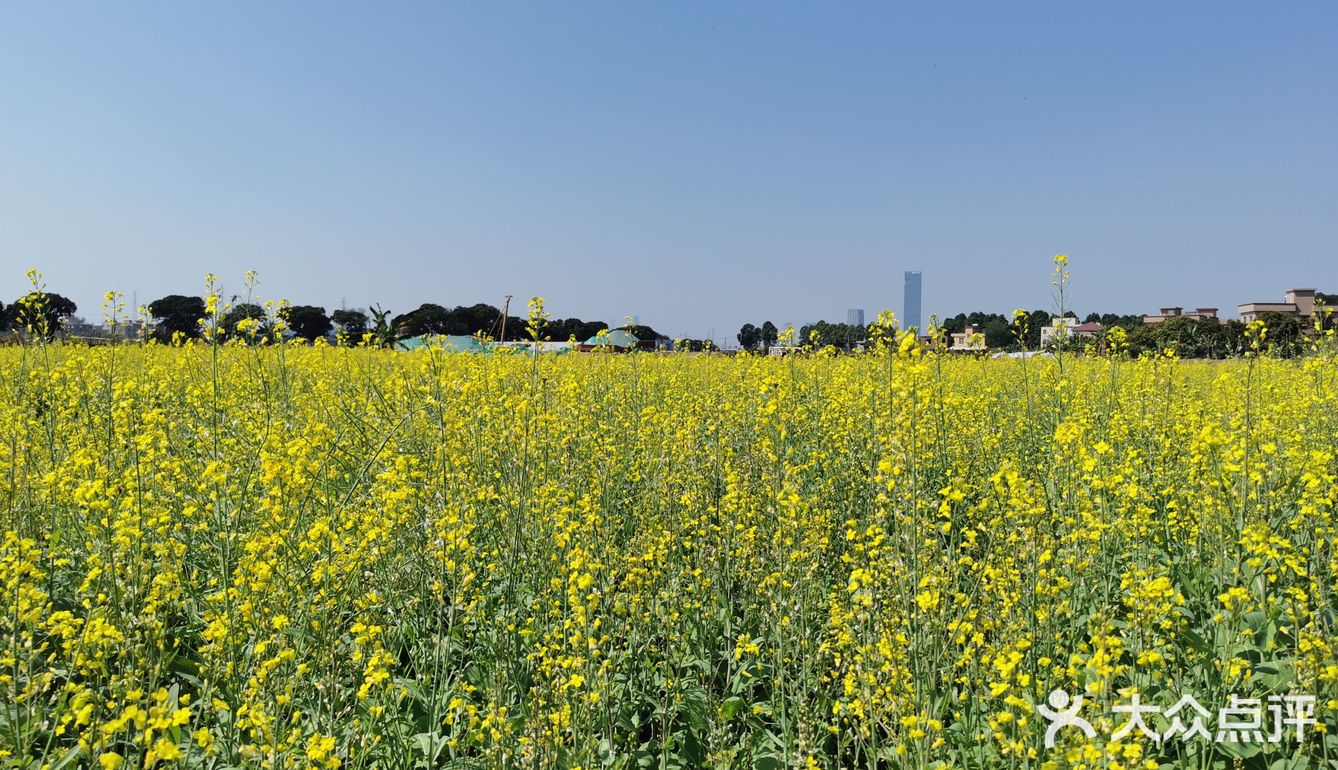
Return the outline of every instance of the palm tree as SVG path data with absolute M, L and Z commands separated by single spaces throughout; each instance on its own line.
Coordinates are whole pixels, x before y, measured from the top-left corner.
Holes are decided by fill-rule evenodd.
M 372 325 L 371 332 L 373 344 L 379 347 L 386 348 L 393 346 L 396 339 L 395 330 L 390 320 L 391 311 L 387 309 L 383 310 L 378 304 L 369 308 L 372 318 Z

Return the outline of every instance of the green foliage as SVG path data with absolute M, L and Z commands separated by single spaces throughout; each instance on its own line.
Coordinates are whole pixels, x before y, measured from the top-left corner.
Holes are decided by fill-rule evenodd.
M 1088 314 L 1083 322 L 1096 322 L 1101 324 L 1103 328 L 1108 329 L 1118 326 L 1130 332 L 1142 327 L 1144 324 L 1142 315 L 1132 314 L 1097 313 L 1093 312 Z
M 450 308 L 434 303 L 424 303 L 414 310 L 395 317 L 392 322 L 397 338 L 404 338 L 431 334 L 440 335 L 501 335 L 501 310 L 485 303 Z M 506 340 L 523 340 L 526 335 L 527 319 L 516 316 L 508 316 L 506 320 Z
M 9 319 L 11 324 L 21 330 L 49 339 L 54 337 L 66 328 L 68 322 L 77 310 L 76 304 L 71 300 L 59 294 L 36 290 L 18 299 L 10 308 Z
M 156 321 L 156 328 L 153 334 L 154 338 L 161 342 L 170 342 L 177 334 L 188 339 L 198 338 L 202 335 L 201 320 L 206 316 L 206 305 L 204 299 L 196 296 L 168 295 L 150 303 L 148 307 L 149 312 Z
M 361 342 L 363 336 L 368 330 L 369 317 L 367 313 L 361 310 L 351 309 L 339 309 L 332 313 L 331 320 L 338 328 L 340 335 L 350 344 L 356 344 Z
M 772 321 L 768 320 L 763 323 L 759 330 L 760 334 L 760 341 L 763 347 L 768 349 L 778 341 L 779 335 L 779 331 Z
M 270 330 L 268 314 L 263 306 L 253 303 L 239 303 L 228 309 L 220 320 L 220 328 L 222 339 L 240 339 L 254 341 L 266 338 Z
M 983 330 L 985 345 L 993 350 L 1008 349 L 1014 344 L 1015 340 L 1009 323 L 1001 317 L 989 319 L 984 325 Z
M 661 334 L 649 326 L 633 324 L 634 325 L 626 325 L 620 328 L 636 337 L 639 341 L 646 342 L 651 341 L 656 342 L 668 340 L 669 338 Z
M 545 324 L 544 333 L 544 339 L 552 341 L 564 341 L 574 338 L 580 343 L 594 336 L 607 326 L 603 323 L 594 321 L 587 321 L 577 318 L 566 318 L 557 320 L 551 320 Z
M 825 321 L 819 321 L 801 328 L 798 342 L 816 347 L 834 346 L 838 348 L 849 349 L 868 340 L 868 327 L 841 323 L 829 323 Z
M 369 308 L 372 320 L 372 325 L 370 329 L 372 346 L 383 348 L 391 347 L 397 338 L 395 328 L 390 316 L 391 311 L 387 309 L 382 309 L 379 304 Z
M 292 331 L 296 337 L 309 341 L 313 341 L 319 338 L 324 338 L 332 330 L 332 324 L 323 307 L 303 305 L 295 305 L 286 307 L 280 311 L 280 315 Z
M 757 327 L 750 323 L 745 323 L 741 328 L 736 338 L 741 348 L 747 351 L 752 351 L 757 349 L 761 343 L 762 339 L 761 331 Z
M 0 570 L 11 601 L 1 619 L 0 735 L 11 766 L 247 768 L 263 763 L 295 768 L 908 768 L 1038 769 L 1087 751 L 1087 767 L 1129 767 L 1128 743 L 1107 742 L 1113 705 L 1128 702 L 1128 687 L 1164 708 L 1185 693 L 1216 709 L 1229 698 L 1313 692 L 1334 727 L 1334 562 L 1327 548 L 1335 525 L 1333 358 L 1184 362 L 1168 357 L 983 361 L 908 350 L 849 356 L 473 356 L 296 346 L 271 349 L 199 344 L 110 349 L 58 344 L 0 351 L 0 425 L 12 478 Z M 1155 768 L 1322 767 L 1338 744 L 1312 730 L 1302 744 L 1135 742 Z M 1103 731 L 1090 743 L 1070 729 L 1050 751 L 1035 706 L 1058 688 L 1085 696 L 1082 714 Z M 250 732 L 256 718 L 283 729 Z
M 1244 325 L 1234 319 L 1225 323 L 1209 319 L 1202 320 L 1181 316 L 1175 316 L 1158 323 L 1141 325 L 1128 334 L 1129 352 L 1134 355 L 1145 353 L 1155 353 L 1170 349 L 1183 358 L 1224 358 L 1239 355 L 1244 351 Z M 1295 351 L 1290 349 L 1286 351 L 1279 350 L 1279 354 L 1292 355 Z M 1292 319 L 1293 329 L 1296 322 Z

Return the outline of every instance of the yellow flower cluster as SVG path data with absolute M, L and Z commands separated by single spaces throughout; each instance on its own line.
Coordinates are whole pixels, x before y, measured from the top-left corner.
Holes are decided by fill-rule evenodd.
M 0 590 L 0 764 L 7 766 L 349 768 L 404 767 L 1057 767 L 1232 766 L 1217 747 L 1109 739 L 1111 708 L 1130 696 L 1190 691 L 1204 703 L 1293 692 L 1318 695 L 1320 724 L 1294 752 L 1315 764 L 1338 753 L 1330 738 L 1338 697 L 1335 501 L 1338 497 L 1338 368 L 1331 357 L 1196 364 L 1162 356 L 1004 360 L 957 359 L 922 347 L 887 316 L 869 353 L 786 357 L 478 355 L 233 342 L 0 349 Z M 1036 707 L 1056 688 L 1085 698 L 1083 713 L 1105 736 L 1091 741 L 1071 730 L 1049 751 Z M 216 322 L 222 300 L 211 289 L 206 310 Z

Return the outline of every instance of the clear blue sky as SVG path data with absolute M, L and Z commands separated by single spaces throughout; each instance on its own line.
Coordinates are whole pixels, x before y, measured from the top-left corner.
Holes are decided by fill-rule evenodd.
M 901 271 L 923 269 L 926 313 L 1049 307 L 1048 258 L 1061 250 L 1072 256 L 1076 310 L 1121 312 L 1275 299 L 1293 284 L 1338 292 L 1338 3 L 791 3 L 620 2 L 525 3 L 9 3 L 0 8 L 0 300 L 21 294 L 25 267 L 36 265 L 91 318 L 109 287 L 149 300 L 166 293 L 199 293 L 206 270 L 237 288 L 247 267 L 258 269 L 267 295 L 331 307 L 379 302 L 399 312 L 429 301 L 450 305 L 543 295 L 556 315 L 609 320 L 631 313 L 668 334 L 731 339 L 742 322 L 844 320 L 847 307 L 901 309 Z

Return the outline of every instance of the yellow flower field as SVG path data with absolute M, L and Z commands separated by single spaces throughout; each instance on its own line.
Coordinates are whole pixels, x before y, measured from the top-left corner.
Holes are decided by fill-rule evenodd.
M 1327 767 L 1338 758 L 1338 605 L 1333 557 L 1338 476 L 1338 366 L 1331 355 L 1212 363 L 1088 357 L 996 361 L 928 355 L 912 343 L 857 356 L 482 355 L 295 346 L 26 346 L 0 349 L 0 586 L 0 767 L 532 768 Z M 1116 739 L 1134 695 L 1166 711 L 1184 694 L 1205 706 L 1208 737 L 1179 735 L 1162 715 Z M 1218 710 L 1234 697 L 1260 700 L 1261 740 L 1219 741 Z M 1048 722 L 1038 710 L 1055 690 L 1077 699 L 1096 737 L 1066 726 L 1045 746 Z M 1313 695 L 1313 723 L 1291 709 Z

